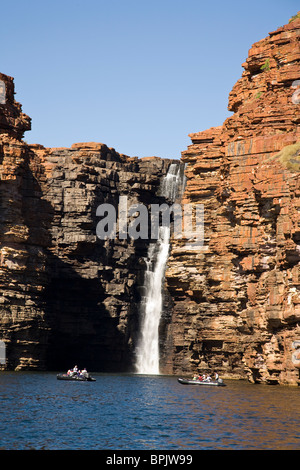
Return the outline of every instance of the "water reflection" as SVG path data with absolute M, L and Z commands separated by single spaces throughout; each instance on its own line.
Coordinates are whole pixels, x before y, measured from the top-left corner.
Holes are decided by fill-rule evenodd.
M 194 416 L 194 424 L 185 421 L 185 428 L 193 431 L 194 436 L 197 436 L 199 447 L 218 449 L 231 448 L 246 449 L 293 449 L 300 448 L 299 429 L 300 418 L 299 407 L 300 403 L 299 390 L 282 387 L 273 387 L 233 382 L 223 389 L 215 388 L 207 390 L 200 390 L 193 387 L 193 391 L 187 390 L 183 392 L 188 396 L 185 401 L 186 413 L 181 413 L 189 417 Z
M 55 374 L 21 373 L 0 373 L 0 449 L 135 449 L 163 450 L 182 449 L 300 449 L 299 427 L 300 421 L 300 392 L 298 388 L 256 385 L 232 381 L 227 383 L 227 387 L 192 387 L 180 385 L 174 377 L 135 376 L 95 374 L 97 381 L 90 383 L 58 382 Z

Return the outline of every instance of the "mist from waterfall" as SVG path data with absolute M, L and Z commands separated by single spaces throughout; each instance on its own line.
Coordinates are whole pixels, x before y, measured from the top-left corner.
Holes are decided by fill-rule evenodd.
M 140 335 L 136 351 L 136 372 L 140 374 L 159 374 L 159 325 L 162 312 L 163 298 L 163 284 L 169 252 L 170 242 L 170 226 L 161 226 L 159 229 L 159 238 L 155 243 L 151 243 L 149 247 L 146 262 L 146 268 L 144 285 L 145 293 L 141 302 L 141 311 L 142 317 Z M 161 189 L 161 195 L 165 197 L 171 202 L 175 201 L 181 177 L 180 172 L 180 163 L 176 164 L 171 164 L 167 173 L 162 182 Z

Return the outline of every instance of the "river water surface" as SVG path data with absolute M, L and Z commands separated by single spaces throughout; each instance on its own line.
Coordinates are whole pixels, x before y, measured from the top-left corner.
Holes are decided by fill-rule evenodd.
M 241 381 L 226 381 L 226 387 L 185 386 L 178 383 L 176 377 L 160 376 L 94 374 L 97 382 L 73 382 L 57 381 L 55 373 L 0 372 L 0 450 L 13 450 L 41 449 L 50 450 L 227 450 L 300 450 L 300 389 L 293 387 L 254 385 Z

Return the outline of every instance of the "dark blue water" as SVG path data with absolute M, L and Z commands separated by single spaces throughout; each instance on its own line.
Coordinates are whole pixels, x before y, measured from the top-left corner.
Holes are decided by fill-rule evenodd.
M 0 372 L 0 449 L 11 450 L 43 449 L 48 450 L 176 450 L 227 449 L 235 450 L 250 449 L 300 449 L 300 388 L 254 385 L 238 381 L 227 381 L 227 387 L 183 386 L 174 377 L 94 374 L 96 382 L 71 382 L 57 381 L 55 373 Z

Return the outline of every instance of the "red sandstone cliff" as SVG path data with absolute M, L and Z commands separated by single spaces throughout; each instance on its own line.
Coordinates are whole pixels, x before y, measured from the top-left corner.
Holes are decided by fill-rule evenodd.
M 300 313 L 299 308 L 299 186 L 300 108 L 297 82 L 300 78 L 299 17 L 270 34 L 267 38 L 254 44 L 244 65 L 244 73 L 229 95 L 229 109 L 235 113 L 221 126 L 191 135 L 192 144 L 181 156 L 186 166 L 187 183 L 183 201 L 205 205 L 205 244 L 199 251 L 187 251 L 184 240 L 174 240 L 166 278 L 169 296 L 166 300 L 166 319 L 161 329 L 161 364 L 164 371 L 178 373 L 217 369 L 222 376 L 248 378 L 254 382 L 299 384 Z M 128 194 L 130 201 L 148 203 L 156 201 L 159 182 L 169 163 L 160 159 L 133 159 L 120 154 L 102 144 L 77 144 L 68 149 L 46 149 L 39 145 L 29 146 L 21 140 L 24 132 L 30 128 L 30 120 L 14 100 L 14 87 L 12 78 L 0 74 L 0 191 L 1 201 L 0 224 L 0 339 L 6 342 L 9 368 L 43 368 L 68 367 L 76 354 L 99 370 L 123 369 L 130 365 L 139 318 L 137 302 L 143 279 L 142 257 L 146 254 L 146 244 L 114 243 L 97 243 L 95 235 L 95 208 L 102 202 L 114 203 L 120 194 Z
M 299 273 L 300 251 L 299 209 L 300 181 L 300 109 L 297 82 L 300 78 L 300 20 L 299 15 L 288 24 L 270 33 L 268 37 L 254 44 L 249 52 L 241 79 L 234 86 L 229 96 L 229 109 L 235 113 L 219 127 L 190 135 L 192 143 L 182 155 L 182 161 L 186 163 L 187 183 L 183 203 L 204 204 L 205 243 L 202 249 L 190 252 L 185 249 L 183 240 L 174 240 L 167 273 L 167 286 L 174 303 L 169 335 L 173 342 L 164 366 L 166 371 L 178 373 L 211 370 L 217 369 L 224 377 L 247 377 L 252 381 L 272 383 L 299 383 L 299 365 L 297 348 L 300 342 L 300 318 Z

